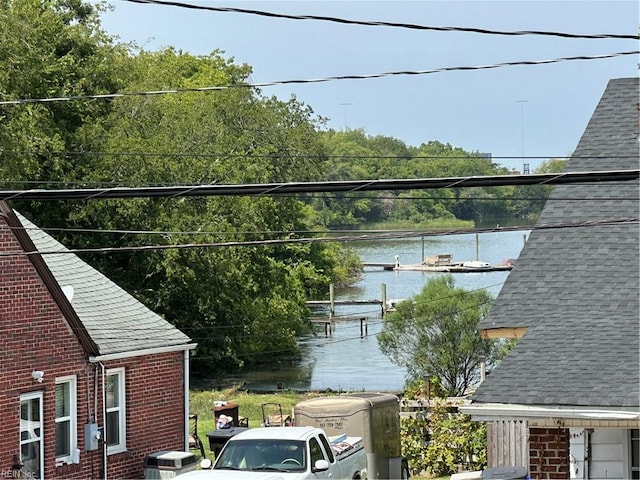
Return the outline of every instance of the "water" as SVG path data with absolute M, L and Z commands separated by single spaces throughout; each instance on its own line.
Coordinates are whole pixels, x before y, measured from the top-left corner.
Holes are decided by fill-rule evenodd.
M 300 340 L 304 360 L 292 365 L 278 365 L 271 369 L 250 372 L 226 381 L 244 382 L 246 387 L 253 390 L 274 390 L 281 388 L 296 390 L 370 391 L 398 392 L 403 390 L 407 370 L 393 364 L 379 349 L 376 337 L 382 328 L 381 307 L 376 305 L 338 306 L 335 311 L 336 327 L 331 336 L 325 336 L 324 326 L 318 326 L 314 334 Z M 502 264 L 506 258 L 517 258 L 529 231 L 440 236 L 411 239 L 357 242 L 350 246 L 356 247 L 363 262 L 393 263 L 397 254 L 401 264 L 421 264 L 422 255 L 452 254 L 455 262 L 479 259 L 494 264 Z M 443 274 L 439 273 L 414 271 L 387 271 L 374 267 L 366 269 L 363 278 L 353 286 L 335 291 L 335 300 L 366 300 L 381 299 L 382 284 L 386 285 L 387 299 L 407 299 L 419 293 L 430 278 Z M 486 289 L 495 297 L 499 292 L 509 272 L 458 273 L 453 275 L 456 286 L 469 290 Z M 368 335 L 362 337 L 360 322 L 356 319 L 344 319 L 353 316 L 367 318 Z

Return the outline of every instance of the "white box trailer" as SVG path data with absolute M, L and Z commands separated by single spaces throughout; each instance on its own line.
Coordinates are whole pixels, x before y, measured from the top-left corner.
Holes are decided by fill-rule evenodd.
M 404 479 L 409 478 L 408 464 L 401 456 L 400 415 L 400 399 L 395 395 L 383 393 L 354 393 L 342 395 L 312 398 L 298 403 L 294 408 L 294 418 L 297 426 L 311 426 L 324 429 L 331 436 L 344 434 L 363 438 L 367 457 L 368 479 Z

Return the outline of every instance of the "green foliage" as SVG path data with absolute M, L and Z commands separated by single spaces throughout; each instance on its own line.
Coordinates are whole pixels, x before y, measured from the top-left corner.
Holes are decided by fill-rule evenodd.
M 407 459 L 412 476 L 429 469 L 430 465 L 426 462 L 426 453 L 429 445 L 430 433 L 428 423 L 424 417 L 420 416 L 416 417 L 401 417 L 401 449 L 403 457 Z
M 448 396 L 462 396 L 479 381 L 479 367 L 483 360 L 490 362 L 496 357 L 498 351 L 494 341 L 482 339 L 477 331 L 478 323 L 489 311 L 492 301 L 491 295 L 484 290 L 470 291 L 455 287 L 451 274 L 430 279 L 419 295 L 399 303 L 396 310 L 385 318 L 382 331 L 377 338 L 382 352 L 389 356 L 393 363 L 407 368 L 410 377 L 415 379 L 435 377 L 441 385 L 443 393 Z
M 521 185 L 514 188 L 513 196 L 508 203 L 510 209 L 515 217 L 520 218 L 535 217 L 541 212 L 543 207 L 553 188 L 551 185 Z M 559 173 L 564 171 L 566 164 L 566 160 L 556 159 L 551 158 L 545 161 L 536 169 L 534 173 Z
M 311 198 L 310 202 L 319 212 L 319 218 L 324 225 L 331 227 L 353 227 L 378 223 L 395 224 L 406 222 L 415 225 L 430 225 L 435 220 L 466 220 L 478 223 L 504 219 L 527 212 L 533 214 L 540 211 L 544 203 L 534 198 L 523 198 L 515 187 L 487 187 L 389 192 L 361 192 L 357 194 L 339 194 Z M 323 133 L 322 138 L 327 157 L 323 174 L 318 179 L 341 181 L 345 180 L 456 177 L 508 174 L 507 169 L 493 163 L 488 157 L 435 141 L 424 143 L 419 147 L 410 147 L 394 138 L 381 136 L 369 137 L 361 130 L 352 130 L 341 132 L 330 130 Z
M 505 192 L 484 194 L 489 201 L 479 203 L 458 193 L 400 192 L 289 197 L 281 196 L 106 200 L 82 202 L 16 202 L 14 207 L 40 226 L 91 229 L 93 233 L 63 232 L 57 238 L 70 248 L 162 246 L 166 249 L 82 257 L 199 343 L 193 366 L 207 374 L 299 354 L 296 337 L 309 328 L 304 300 L 325 295 L 329 284 L 348 285 L 362 272 L 356 253 L 335 243 L 274 243 L 270 241 L 305 238 L 330 226 L 358 226 L 375 222 L 406 222 L 423 225 L 477 218 L 500 208 Z M 484 174 L 498 171 L 491 161 L 435 141 L 415 148 L 387 136 L 368 137 L 363 131 L 322 131 L 326 121 L 294 97 L 285 102 L 250 88 L 230 88 L 207 92 L 185 92 L 173 95 L 129 96 L 108 100 L 76 100 L 0 107 L 0 178 L 8 188 L 172 185 L 258 183 Z M 78 96 L 97 94 L 243 84 L 252 71 L 248 65 L 236 65 L 217 51 L 197 57 L 169 48 L 154 53 L 118 43 L 102 30 L 98 17 L 104 6 L 79 0 L 0 0 L 0 89 L 3 99 Z M 246 246 L 222 246 L 227 242 L 244 242 Z M 256 240 L 269 245 L 249 245 Z
M 130 186 L 297 181 L 313 178 L 321 166 L 322 148 L 318 132 L 323 120 L 294 98 L 285 103 L 243 87 L 212 92 L 153 96 L 128 96 L 107 101 L 78 101 L 1 107 L 0 177 L 14 189 L 26 182 L 59 182 L 64 186 L 109 185 Z M 216 248 L 172 248 L 135 253 L 84 256 L 86 260 L 199 343 L 193 367 L 209 373 L 298 354 L 297 336 L 308 328 L 305 298 L 324 294 L 330 283 L 347 283 L 356 276 L 359 264 L 353 252 L 343 251 L 338 244 L 297 244 Z M 117 45 L 100 28 L 98 17 L 100 7 L 77 0 L 0 0 L 0 33 L 3 47 L 0 56 L 0 88 L 5 98 L 29 98 L 196 87 L 243 83 L 252 70 L 224 59 L 218 51 L 197 58 L 171 48 L 149 53 L 133 46 Z M 58 238 L 69 247 L 126 247 L 146 245 L 208 244 L 294 239 L 317 227 L 317 217 L 300 198 L 266 197 L 239 197 L 117 200 L 88 202 L 18 203 L 15 207 L 40 226 L 159 233 L 155 234 L 63 233 Z
M 428 423 L 432 433 L 432 440 L 427 449 L 425 456 L 425 462 L 434 474 L 441 475 L 454 473 L 462 469 L 473 471 L 482 469 L 487 465 L 486 448 L 486 425 L 481 422 L 473 422 L 469 416 L 458 412 L 455 406 L 449 405 L 440 400 L 429 410 Z
M 428 409 L 417 413 L 414 417 L 401 417 L 401 431 L 402 453 L 408 459 L 410 468 L 415 475 L 426 471 L 435 476 L 449 475 L 462 470 L 482 470 L 487 465 L 486 442 L 486 425 L 481 422 L 475 422 L 467 415 L 458 412 L 457 406 L 461 403 L 447 402 L 441 398 L 434 397 Z M 405 398 L 415 399 L 420 398 L 424 399 L 423 392 L 424 382 L 414 382 L 405 393 Z

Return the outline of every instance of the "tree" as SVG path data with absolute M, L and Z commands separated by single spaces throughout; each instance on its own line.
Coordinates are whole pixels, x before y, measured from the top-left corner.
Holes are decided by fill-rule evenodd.
M 0 107 L 0 179 L 12 188 L 112 185 L 126 186 L 213 183 L 262 183 L 316 179 L 323 151 L 318 130 L 323 121 L 315 117 L 311 108 L 293 98 L 286 102 L 264 97 L 251 88 L 228 88 L 220 91 L 151 96 L 126 96 L 122 98 L 24 104 Z M 299 353 L 296 336 L 307 328 L 305 298 L 327 291 L 330 283 L 346 283 L 359 264 L 355 255 L 335 245 L 302 243 L 255 247 L 168 249 L 107 255 L 84 254 L 84 259 L 199 343 L 195 366 L 212 372 Z M 252 69 L 223 58 L 218 51 L 198 57 L 168 48 L 158 52 L 146 52 L 132 45 L 119 45 L 101 30 L 98 13 L 104 7 L 79 0 L 0 0 L 0 98 L 5 99 L 43 98 L 223 85 L 243 86 Z M 266 195 L 262 197 L 230 197 L 39 202 L 16 202 L 15 208 L 42 227 L 64 227 L 66 231 L 54 233 L 61 242 L 72 248 L 215 243 L 305 237 L 307 231 L 317 231 L 317 216 L 302 198 Z
M 536 217 L 542 210 L 550 194 L 553 189 L 553 185 L 522 185 L 513 187 L 513 195 L 509 207 L 514 217 L 521 218 L 526 218 L 530 216 Z M 552 158 L 543 161 L 533 173 L 559 173 L 564 171 L 567 161 L 562 159 Z
M 460 396 L 466 393 L 468 389 L 479 381 L 479 368 L 482 361 L 494 362 L 498 354 L 498 346 L 494 341 L 482 339 L 477 329 L 479 322 L 489 311 L 493 299 L 486 290 L 470 291 L 454 287 L 453 277 L 449 274 L 438 278 L 430 279 L 420 294 L 398 304 L 396 312 L 391 313 L 385 320 L 378 341 L 382 352 L 389 356 L 393 363 L 407 368 L 410 377 L 414 379 L 435 377 L 447 396 Z
M 209 374 L 298 354 L 297 336 L 308 328 L 305 299 L 328 290 L 329 283 L 344 283 L 356 266 L 355 259 L 337 245 L 301 243 L 190 249 L 170 249 L 141 253 L 89 256 L 91 263 L 198 342 L 193 368 Z M 101 139 L 100 154 L 85 179 L 93 183 L 125 185 L 227 183 L 263 183 L 312 179 L 319 166 L 312 160 L 322 155 L 313 110 L 294 99 L 286 102 L 264 97 L 245 87 L 205 93 L 184 92 L 179 95 L 119 98 L 112 102 L 112 113 L 93 129 L 91 137 Z M 90 202 L 75 211 L 70 219 L 76 228 L 99 227 L 113 230 L 158 231 L 158 235 L 142 236 L 131 233 L 114 237 L 73 234 L 66 243 L 73 246 L 135 246 L 141 243 L 171 245 L 183 243 L 201 244 L 260 241 L 309 236 L 303 232 L 317 230 L 312 209 L 301 199 L 290 196 L 257 196 L 121 200 Z M 237 66 L 221 57 L 219 51 L 199 58 L 168 48 L 159 52 L 139 52 L 126 59 L 129 90 L 197 87 L 216 84 L 242 84 L 250 72 L 249 66 Z

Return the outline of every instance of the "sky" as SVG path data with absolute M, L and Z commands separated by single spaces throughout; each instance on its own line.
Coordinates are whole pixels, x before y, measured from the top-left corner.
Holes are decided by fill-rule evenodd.
M 481 70 L 469 70 L 262 87 L 262 94 L 286 101 L 293 96 L 313 109 L 316 115 L 328 118 L 327 129 L 361 129 L 368 135 L 394 137 L 413 147 L 435 140 L 471 152 L 491 153 L 495 163 L 519 170 L 527 163 L 533 171 L 544 159 L 569 156 L 576 147 L 609 79 L 638 76 L 638 54 L 606 59 L 570 61 L 544 65 L 523 65 Z M 466 67 L 525 61 L 540 61 L 576 56 L 593 56 L 640 50 L 637 39 L 577 39 L 538 35 L 510 36 L 451 31 L 418 30 L 398 27 L 351 25 L 325 21 L 270 18 L 244 13 L 201 11 L 166 5 L 139 4 L 121 0 L 107 0 L 113 9 L 101 15 L 103 28 L 123 42 L 134 42 L 150 52 L 171 46 L 194 55 L 206 55 L 217 50 L 237 64 L 248 64 L 253 68 L 252 81 L 256 83 L 405 71 L 425 71 L 447 67 Z M 640 21 L 638 1 L 515 1 L 440 1 L 300 0 L 222 1 L 180 0 L 192 4 L 250 9 L 283 14 L 324 16 L 363 21 L 379 21 L 437 27 L 468 27 L 504 31 L 536 30 L 580 34 L 638 34 Z

